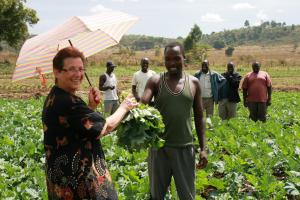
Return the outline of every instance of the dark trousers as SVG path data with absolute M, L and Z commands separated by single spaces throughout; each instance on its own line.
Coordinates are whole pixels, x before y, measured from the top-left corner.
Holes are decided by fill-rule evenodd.
M 249 117 L 251 117 L 249 118 L 256 122 L 257 120 L 261 120 L 260 121 L 264 122 L 266 121 L 266 117 L 267 107 L 266 102 L 248 102 L 248 108 L 250 113 Z
M 148 168 L 150 183 L 151 196 L 151 200 L 163 200 L 167 192 L 169 186 L 171 182 L 171 178 L 173 175 L 178 195 L 180 200 L 195 200 L 195 154 L 193 146 L 187 146 L 185 147 L 164 147 L 157 150 L 155 149 L 150 149 L 148 159 Z

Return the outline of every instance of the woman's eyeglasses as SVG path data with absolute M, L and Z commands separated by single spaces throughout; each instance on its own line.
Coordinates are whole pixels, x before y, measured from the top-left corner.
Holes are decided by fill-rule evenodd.
M 63 67 L 62 71 L 68 72 L 73 74 L 77 72 L 83 73 L 84 71 L 85 73 L 85 68 L 77 68 L 79 69 L 74 68 L 64 69 Z

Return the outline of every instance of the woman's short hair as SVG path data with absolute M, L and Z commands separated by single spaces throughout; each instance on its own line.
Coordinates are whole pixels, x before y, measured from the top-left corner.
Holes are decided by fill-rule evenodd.
M 58 51 L 58 52 L 55 56 L 53 60 L 53 69 L 62 70 L 63 68 L 63 64 L 65 59 L 68 58 L 76 58 L 80 57 L 83 63 L 85 64 L 85 58 L 82 52 L 80 52 L 77 48 L 73 47 L 67 47 Z

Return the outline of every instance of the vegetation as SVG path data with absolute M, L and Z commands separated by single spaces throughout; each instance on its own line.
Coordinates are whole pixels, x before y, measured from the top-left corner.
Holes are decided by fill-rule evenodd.
M 201 39 L 202 35 L 202 31 L 201 31 L 199 26 L 195 24 L 193 28 L 191 30 L 189 34 L 185 39 L 183 44 L 186 51 L 189 51 L 193 49 Z
M 248 119 L 248 111 L 240 103 L 238 107 L 238 118 L 223 123 L 217 116 L 212 119 L 213 127 L 207 130 L 207 143 L 209 151 L 209 165 L 203 170 L 197 170 L 196 177 L 196 191 L 197 199 L 299 199 L 300 185 L 300 108 L 299 93 L 275 92 L 273 96 L 273 104 L 268 110 L 268 118 L 267 123 L 254 123 Z M 12 100 L 0 99 L 0 114 L 1 118 L 0 127 L 0 154 L 0 199 L 47 199 L 44 170 L 43 134 L 41 122 L 41 111 L 43 99 L 37 100 Z M 101 139 L 110 171 L 121 200 L 140 199 L 149 199 L 149 182 L 147 174 L 147 150 L 131 153 L 117 145 L 117 135 L 113 133 Z M 177 199 L 174 184 L 171 185 L 170 199 Z
M 28 28 L 27 25 L 32 25 L 37 23 L 39 19 L 37 18 L 35 10 L 25 7 L 24 4 L 26 0 L 4 0 L 0 1 L 0 22 L 1 26 L 0 33 L 0 42 L 2 41 L 6 41 L 10 46 L 14 46 L 15 47 L 22 42 L 29 36 L 28 32 Z
M 267 21 L 258 26 L 250 26 L 249 20 L 246 20 L 243 28 L 231 30 L 226 30 L 216 33 L 203 35 L 201 43 L 207 43 L 211 45 L 214 45 L 216 41 L 223 41 L 225 45 L 229 46 L 252 45 L 260 45 L 281 44 L 285 44 L 289 43 L 296 44 L 300 42 L 300 25 L 295 26 L 295 25 L 288 26 L 284 23 L 278 23 L 274 21 L 269 22 Z
M 121 45 L 130 49 L 137 51 L 141 50 L 145 50 L 154 49 L 155 47 L 159 47 L 161 48 L 163 47 L 170 42 L 175 41 L 176 41 L 176 39 L 166 38 L 161 37 L 157 37 L 142 35 L 126 35 L 124 36 L 123 36 L 120 42 Z
M 233 50 L 234 52 L 235 48 L 231 46 L 229 46 L 225 51 L 225 55 L 229 57 L 233 55 Z
M 138 107 L 131 110 L 127 117 L 123 121 L 118 128 L 116 134 L 118 138 L 118 144 L 131 152 L 136 151 L 145 150 L 150 147 L 157 148 L 161 148 L 164 144 L 165 141 L 162 139 L 164 131 L 164 124 L 162 120 L 162 116 L 160 115 L 159 111 L 152 107 L 143 105 L 139 105 Z

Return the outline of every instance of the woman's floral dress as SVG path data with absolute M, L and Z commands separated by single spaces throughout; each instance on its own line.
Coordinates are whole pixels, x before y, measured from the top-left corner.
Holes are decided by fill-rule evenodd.
M 49 200 L 93 199 L 98 200 L 112 200 L 117 199 L 117 194 L 113 186 L 105 163 L 105 159 L 100 140 L 96 139 L 99 135 L 105 123 L 105 119 L 98 113 L 90 109 L 82 99 L 74 95 L 70 94 L 56 86 L 54 86 L 47 97 L 44 104 L 42 119 L 44 128 L 44 147 L 46 155 L 46 178 Z

